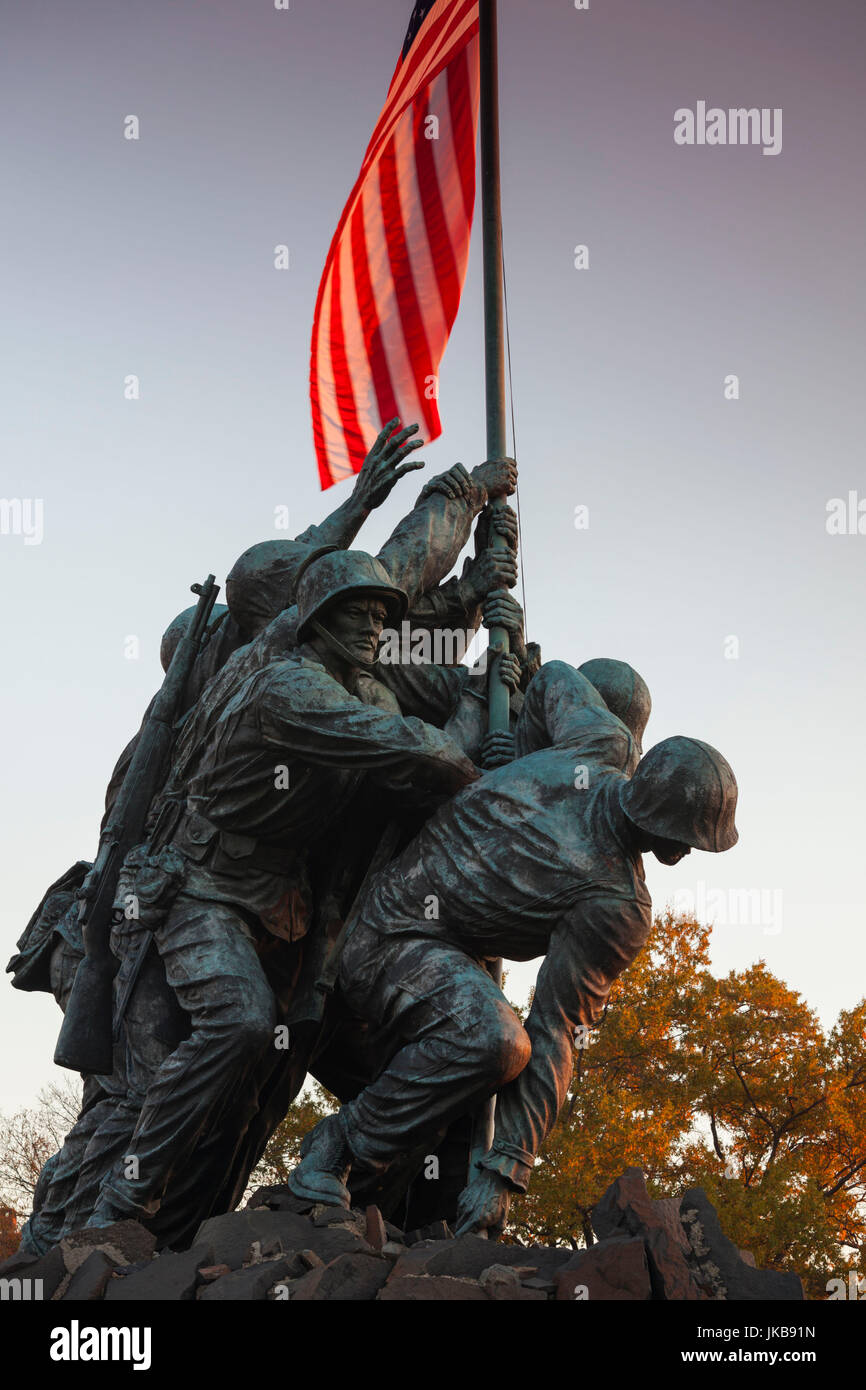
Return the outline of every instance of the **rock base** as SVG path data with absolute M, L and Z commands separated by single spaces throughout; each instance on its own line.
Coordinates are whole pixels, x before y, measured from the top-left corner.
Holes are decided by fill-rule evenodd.
M 598 1242 L 586 1249 L 499 1244 L 474 1235 L 456 1238 L 444 1223 L 405 1233 L 384 1220 L 376 1207 L 353 1212 L 302 1203 L 285 1188 L 260 1188 L 245 1209 L 203 1222 L 189 1251 L 154 1253 L 154 1238 L 134 1221 L 75 1233 L 38 1261 L 19 1254 L 0 1267 L 0 1274 L 43 1279 L 43 1296 L 58 1301 L 668 1301 L 803 1300 L 803 1285 L 796 1275 L 757 1270 L 748 1252 L 741 1252 L 722 1234 L 714 1209 L 701 1188 L 660 1202 L 649 1197 L 642 1171 L 632 1167 L 612 1184 L 592 1213 Z

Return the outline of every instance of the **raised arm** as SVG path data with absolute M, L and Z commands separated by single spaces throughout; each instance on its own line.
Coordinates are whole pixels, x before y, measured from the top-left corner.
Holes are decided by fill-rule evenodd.
M 350 547 L 370 513 L 384 503 L 400 478 L 425 466 L 421 460 L 411 460 L 410 456 L 423 446 L 423 441 L 415 439 L 419 426 L 415 424 L 399 430 L 400 421 L 397 417 L 384 427 L 363 464 L 350 496 L 320 524 L 309 527 L 297 540 L 315 547 L 331 545 L 343 550 Z
M 417 604 L 422 595 L 437 587 L 449 573 L 469 538 L 473 521 L 491 497 L 511 494 L 516 486 L 517 466 L 510 459 L 480 465 L 469 474 L 460 463 L 424 488 L 412 512 L 402 520 L 378 555 L 394 582 L 408 594 L 411 607 Z
M 504 507 L 495 511 L 488 508 L 482 513 L 475 531 L 475 556 L 467 558 L 460 577 L 454 577 L 420 595 L 408 615 L 412 628 L 452 628 L 466 632 L 477 631 L 481 623 L 483 603 L 492 592 L 512 588 L 517 584 L 517 518 L 511 508 Z M 505 537 L 509 543 L 508 551 L 491 550 L 488 543 L 491 526 Z M 485 522 L 489 516 L 493 522 Z

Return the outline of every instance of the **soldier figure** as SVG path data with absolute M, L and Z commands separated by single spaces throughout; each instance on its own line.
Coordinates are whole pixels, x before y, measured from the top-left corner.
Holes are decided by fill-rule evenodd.
M 93 1224 L 155 1213 L 173 1174 L 181 1170 L 201 1137 L 217 1129 L 242 1134 L 256 1112 L 262 1056 L 274 1045 L 276 998 L 260 959 L 263 932 L 294 944 L 308 932 L 313 908 L 306 856 L 327 831 L 367 770 L 390 792 L 418 797 L 417 787 L 452 791 L 476 777 L 478 771 L 453 741 L 429 726 L 362 702 L 357 693 L 359 672 L 372 667 L 384 621 L 400 622 L 408 607 L 408 597 L 391 579 L 399 549 L 393 545 L 391 567 L 358 552 L 335 552 L 316 558 L 300 581 L 298 613 L 283 613 L 251 646 L 235 654 L 202 699 L 179 739 L 172 776 L 147 849 L 132 857 L 126 890 L 157 907 L 151 924 L 172 988 L 192 1021 L 192 1035 L 165 1061 L 151 1083 L 130 1147 L 138 1177 L 116 1162 L 91 1220 Z M 512 490 L 515 467 L 506 463 L 482 466 L 461 485 L 464 522 L 452 529 L 459 550 L 473 516 L 493 489 Z M 444 563 L 432 542 L 410 548 L 404 569 L 421 582 Z M 431 490 L 426 506 L 448 506 Z M 147 892 L 138 892 L 140 874 Z
M 486 774 L 439 809 L 394 862 L 374 879 L 348 936 L 339 976 L 344 1005 L 390 1043 L 391 1059 L 373 1083 L 310 1134 L 289 1183 L 295 1195 L 308 1200 L 348 1204 L 347 1172 L 383 1173 L 403 1151 L 424 1143 L 457 1117 L 499 1091 L 494 1144 L 461 1198 L 460 1230 L 501 1230 L 512 1191 L 525 1191 L 538 1149 L 554 1123 L 571 1079 L 574 1029 L 597 1023 L 612 984 L 641 949 L 651 927 L 651 907 L 640 856 L 647 852 L 673 865 L 694 847 L 718 853 L 735 844 L 736 781 L 723 755 L 695 738 L 669 738 L 648 751 L 629 778 L 636 740 L 584 676 L 562 662 L 543 666 L 528 689 L 515 735 L 493 735 L 504 758 L 516 752 L 516 760 Z M 526 961 L 545 954 L 525 1028 L 483 966 L 492 957 Z
M 126 1153 L 149 1081 L 161 1063 L 189 1033 L 189 1021 L 166 982 L 162 958 L 146 949 L 152 938 L 140 922 L 129 920 L 114 938 L 121 960 L 115 995 L 125 997 L 112 1077 L 86 1077 L 81 1116 L 58 1153 L 46 1164 L 22 1244 L 38 1254 L 89 1218 L 107 1168 Z M 227 585 L 228 609 L 217 606 L 187 688 L 187 710 L 230 657 L 294 599 L 298 571 L 318 545 L 348 546 L 371 508 L 382 504 L 401 475 L 424 465 L 406 461 L 420 443 L 412 440 L 417 425 L 393 435 L 394 421 L 383 430 L 360 473 L 352 496 L 325 522 L 292 541 L 266 542 L 244 553 L 231 571 Z M 467 564 L 463 580 L 435 587 L 463 543 L 473 516 L 487 499 L 481 468 L 474 480 L 459 466 L 427 485 L 412 516 L 402 523 L 384 551 L 413 584 L 433 583 L 430 594 L 420 593 L 411 619 L 422 624 L 449 610 L 454 619 L 470 621 L 486 584 L 515 581 L 514 559 L 481 556 Z M 81 862 L 50 890 L 22 937 L 20 954 L 9 964 L 16 987 L 52 989 L 63 1009 L 83 950 L 75 893 L 91 865 Z M 190 609 L 172 622 L 162 640 L 161 659 L 165 670 L 189 621 Z M 121 786 L 138 739 L 138 734 L 118 760 L 106 796 L 106 816 Z M 169 1209 L 169 1236 L 180 1231 Z M 179 1188 L 177 1207 L 188 1201 Z M 490 481 L 496 476 L 496 467 L 486 469 Z

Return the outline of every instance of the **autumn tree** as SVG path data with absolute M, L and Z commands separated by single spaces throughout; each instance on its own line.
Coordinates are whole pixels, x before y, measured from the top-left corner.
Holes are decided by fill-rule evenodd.
M 530 1193 L 514 1202 L 508 1231 L 518 1238 L 585 1245 L 593 1240 L 590 1209 L 627 1165 L 643 1168 L 652 1191 L 661 1197 L 702 1185 L 716 1207 L 724 1231 L 739 1247 L 751 1250 L 760 1266 L 801 1273 L 812 1296 L 824 1297 L 827 1280 L 863 1263 L 866 1243 L 866 1002 L 841 1016 L 828 1036 L 800 995 L 770 973 L 763 961 L 719 980 L 709 971 L 709 927 L 669 912 L 656 919 L 649 945 L 613 987 L 600 1028 L 576 1037 L 573 1081 L 559 1120 L 539 1155 Z
M 17 1251 L 20 1240 L 20 1232 L 16 1213 L 11 1207 L 0 1204 L 0 1262 L 6 1259 Z
M 51 1083 L 39 1092 L 36 1107 L 21 1109 L 11 1115 L 0 1114 L 0 1204 L 8 1206 L 21 1218 L 29 1215 L 37 1179 L 47 1158 L 61 1147 L 64 1137 L 77 1120 L 81 1102 L 81 1085 L 77 1078 L 64 1077 L 62 1083 Z

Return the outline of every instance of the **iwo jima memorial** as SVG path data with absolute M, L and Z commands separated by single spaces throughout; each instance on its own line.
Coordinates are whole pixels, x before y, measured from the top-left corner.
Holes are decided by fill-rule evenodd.
M 9 966 L 15 988 L 52 992 L 64 1015 L 54 1060 L 84 1077 L 81 1116 L 43 1169 L 20 1247 L 2 1273 L 40 1280 L 44 1296 L 62 1301 L 295 1300 L 801 1299 L 797 1277 L 756 1270 L 725 1237 L 703 1191 L 653 1201 L 637 1168 L 614 1181 L 592 1213 L 596 1243 L 585 1249 L 523 1245 L 500 1237 L 570 1088 L 576 1034 L 598 1025 L 611 985 L 644 947 L 652 921 L 641 856 L 672 866 L 693 849 L 718 854 L 735 844 L 736 777 L 723 755 L 701 739 L 678 735 L 642 751 L 651 695 L 627 661 L 600 657 L 575 668 L 526 642 L 518 584 L 517 465 L 508 455 L 496 0 L 424 0 L 416 5 L 382 114 L 328 253 L 313 325 L 311 383 L 314 441 L 323 488 L 355 476 L 352 494 L 325 520 L 292 540 L 267 540 L 243 552 L 226 579 L 223 606 L 213 576 L 194 586 L 198 601 L 168 624 L 161 648 L 166 679 L 112 773 L 95 861 L 79 861 L 46 891 Z M 419 439 L 439 436 L 438 373 L 466 277 L 480 126 L 487 461 L 431 479 L 376 557 L 354 547 L 362 522 L 418 464 Z M 249 1191 L 251 1173 L 310 1075 L 341 1103 L 308 1133 L 286 1185 Z M 502 961 L 544 960 L 525 1022 L 502 994 Z M 484 623 L 490 638 L 485 656 L 469 665 L 465 644 Z M 474 554 L 451 574 L 474 529 Z

